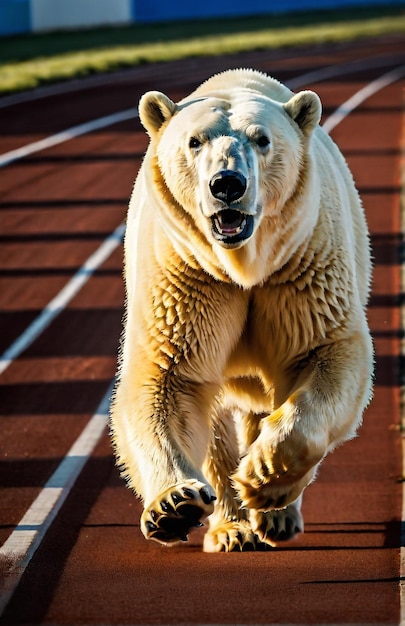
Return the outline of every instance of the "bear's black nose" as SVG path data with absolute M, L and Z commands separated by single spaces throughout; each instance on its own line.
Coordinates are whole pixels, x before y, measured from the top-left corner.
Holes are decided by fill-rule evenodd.
M 246 190 L 247 182 L 244 176 L 238 172 L 230 170 L 221 170 L 213 176 L 210 182 L 210 191 L 215 198 L 229 205 L 232 202 L 237 200 L 242 197 Z

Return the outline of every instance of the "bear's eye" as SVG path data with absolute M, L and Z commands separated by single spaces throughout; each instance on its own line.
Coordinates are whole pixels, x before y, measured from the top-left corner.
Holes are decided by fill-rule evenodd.
M 270 143 L 270 139 L 265 135 L 260 135 L 257 140 L 257 144 L 260 148 L 264 148 L 268 147 Z
M 197 149 L 201 146 L 201 143 L 199 139 L 195 137 L 192 137 L 189 142 L 189 145 L 190 149 L 196 150 Z

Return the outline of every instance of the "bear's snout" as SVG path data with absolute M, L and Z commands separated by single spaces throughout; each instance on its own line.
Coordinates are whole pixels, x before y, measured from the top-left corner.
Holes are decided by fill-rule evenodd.
M 219 170 L 211 179 L 209 185 L 211 194 L 217 199 L 229 206 L 233 202 L 239 200 L 245 193 L 247 186 L 246 178 L 239 172 L 231 170 Z

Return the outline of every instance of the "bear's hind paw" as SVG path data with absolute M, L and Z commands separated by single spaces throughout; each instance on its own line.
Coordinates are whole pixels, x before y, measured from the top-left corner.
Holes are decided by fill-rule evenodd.
M 225 520 L 216 525 L 208 530 L 204 538 L 203 548 L 205 552 L 241 552 L 262 550 L 266 548 L 265 544 L 260 543 L 251 528 L 248 522 L 241 520 L 239 521 Z
M 145 537 L 166 544 L 182 541 L 187 541 L 187 536 L 192 528 L 202 526 L 201 520 L 210 515 L 214 508 L 213 502 L 217 499 L 210 487 L 196 480 L 191 480 L 171 487 L 162 493 L 146 507 L 141 517 L 141 529 Z

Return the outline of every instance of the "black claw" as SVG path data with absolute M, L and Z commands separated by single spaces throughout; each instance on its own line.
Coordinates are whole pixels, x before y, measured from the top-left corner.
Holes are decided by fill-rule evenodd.
M 150 513 L 151 516 L 153 521 L 156 522 L 159 517 L 159 514 L 154 510 L 153 509 Z
M 173 513 L 174 511 L 173 507 L 166 501 L 161 501 L 160 505 L 162 509 L 165 513 Z
M 174 503 L 176 505 L 181 502 L 185 501 L 187 498 L 182 495 L 181 494 L 176 492 L 177 493 L 173 493 L 172 496 L 171 496 Z
M 158 526 L 155 524 L 149 521 L 148 520 L 145 524 L 146 528 L 147 528 L 148 532 L 152 532 L 158 530 Z
M 205 504 L 209 504 L 215 500 L 217 499 L 215 495 L 211 495 L 207 487 L 203 487 L 200 491 L 200 494 L 201 498 Z
M 183 492 L 186 497 L 186 498 L 193 499 L 195 498 L 195 494 L 191 489 L 187 488 L 183 488 Z

